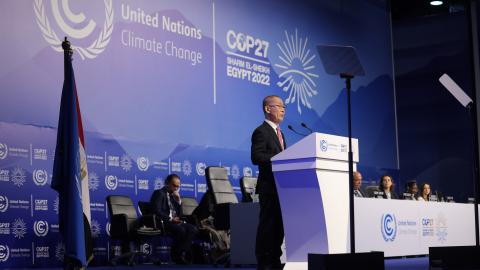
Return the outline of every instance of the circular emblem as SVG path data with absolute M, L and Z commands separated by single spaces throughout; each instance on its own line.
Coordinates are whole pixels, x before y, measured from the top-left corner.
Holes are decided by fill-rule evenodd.
M 8 260 L 10 254 L 9 253 L 9 247 L 6 245 L 0 245 L 0 262 L 4 262 Z
M 48 174 L 46 170 L 34 170 L 33 173 L 33 179 L 34 183 L 38 186 L 42 186 L 46 184 L 48 180 Z
M 117 177 L 112 175 L 108 175 L 106 176 L 105 177 L 105 184 L 107 188 L 107 189 L 111 190 L 115 190 L 116 189 L 118 184 Z
M 8 148 L 6 144 L 0 143 L 0 159 L 2 160 L 6 158 L 8 154 Z
M 35 221 L 34 224 L 34 228 L 33 228 L 35 233 L 38 237 L 42 237 L 47 235 L 48 231 L 48 222 L 44 221 Z
M 141 157 L 137 158 L 137 166 L 140 171 L 147 171 L 149 166 L 149 159 L 145 157 Z
M 205 174 L 206 164 L 203 162 L 200 162 L 196 163 L 196 171 L 199 176 L 205 176 Z
M 243 170 L 243 175 L 249 177 L 251 177 L 253 174 L 252 168 L 251 168 L 247 166 L 248 167 L 244 167 Z
M 59 28 L 64 32 L 61 36 L 65 35 L 77 39 L 82 39 L 91 35 L 97 27 L 96 22 L 92 20 L 86 21 L 84 13 L 74 14 L 69 6 L 68 1 L 63 0 L 59 6 L 58 0 L 51 0 L 51 8 L 54 20 Z M 77 51 L 77 52 L 83 60 L 87 58 L 91 59 L 95 58 L 104 51 L 111 38 L 113 30 L 113 17 L 114 17 L 112 0 L 104 0 L 105 6 L 105 20 L 101 31 L 97 39 L 94 40 L 88 47 L 72 46 L 73 50 Z M 50 21 L 46 14 L 45 7 L 43 0 L 35 0 L 33 5 L 37 23 L 45 40 L 46 40 L 55 51 L 59 52 L 63 52 L 62 45 L 62 40 L 59 39 L 56 33 L 51 26 Z M 74 28 L 68 24 L 71 22 L 77 25 Z M 60 14 L 60 6 L 62 7 L 64 14 Z M 70 21 L 69 23 L 65 22 L 64 18 L 66 18 Z M 82 28 L 79 28 L 78 25 L 86 25 Z
M 8 203 L 8 199 L 7 197 L 2 195 L 1 197 L 0 195 L 0 212 L 2 212 L 2 213 L 7 211 L 9 205 Z
M 109 237 L 110 235 L 110 229 L 111 225 L 110 222 L 107 222 L 105 226 L 106 233 Z
M 381 229 L 382 235 L 384 239 L 386 242 L 391 241 L 393 242 L 396 236 L 397 230 L 397 225 L 395 217 L 393 214 L 384 214 L 383 216 L 382 214 L 381 225 Z
M 141 252 L 146 255 L 150 255 L 151 253 L 151 248 L 150 244 L 146 243 L 142 244 L 141 248 Z
M 328 149 L 328 144 L 326 140 L 321 140 L 320 143 L 320 148 L 322 152 L 326 152 Z

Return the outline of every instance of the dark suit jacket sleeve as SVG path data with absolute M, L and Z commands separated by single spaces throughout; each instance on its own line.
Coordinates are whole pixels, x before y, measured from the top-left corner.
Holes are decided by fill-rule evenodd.
M 161 190 L 156 190 L 152 195 L 150 202 L 152 209 L 153 213 L 159 217 L 165 222 L 169 222 L 170 218 L 169 215 L 170 213 L 167 200 L 166 193 Z
M 263 129 L 259 128 L 257 128 L 253 133 L 252 135 L 251 156 L 252 163 L 256 165 L 263 165 L 271 163 L 271 159 L 275 154 L 270 151 L 270 153 L 267 149 L 267 135 Z

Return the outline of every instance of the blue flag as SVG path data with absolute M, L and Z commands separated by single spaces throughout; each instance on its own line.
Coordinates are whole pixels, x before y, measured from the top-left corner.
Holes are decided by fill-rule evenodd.
M 60 229 L 65 245 L 65 250 L 64 263 L 77 266 L 86 266 L 93 257 L 91 241 L 90 222 L 90 204 L 88 184 L 88 172 L 87 167 L 82 123 L 71 57 L 71 50 L 67 40 L 63 44 L 65 52 L 64 68 L 65 70 L 59 117 L 53 172 L 51 187 L 57 191 L 59 195 L 59 221 Z

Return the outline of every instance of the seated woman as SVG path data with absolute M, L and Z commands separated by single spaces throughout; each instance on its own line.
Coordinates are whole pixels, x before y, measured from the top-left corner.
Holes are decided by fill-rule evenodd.
M 420 186 L 419 194 L 417 198 L 418 201 L 428 201 L 430 200 L 431 190 L 430 185 L 427 183 L 422 183 Z
M 383 192 L 383 198 L 388 199 L 398 199 L 398 198 L 397 194 L 393 191 L 394 185 L 393 179 L 388 175 L 384 175 L 380 178 L 379 189 L 379 190 Z

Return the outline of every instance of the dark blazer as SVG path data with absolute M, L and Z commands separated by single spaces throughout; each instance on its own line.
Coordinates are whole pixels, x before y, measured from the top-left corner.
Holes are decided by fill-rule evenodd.
M 357 197 L 361 197 L 366 198 L 367 196 L 364 190 L 363 191 L 361 187 L 359 190 L 358 188 L 358 192 L 362 195 Z M 356 196 L 355 193 L 354 191 L 354 196 Z
M 272 169 L 271 158 L 282 151 L 281 146 L 275 131 L 265 120 L 261 125 L 254 130 L 251 140 L 252 141 L 251 150 L 251 160 L 253 164 L 258 165 L 259 173 L 257 182 L 256 193 L 261 194 L 275 194 L 277 193 Z M 284 136 L 282 132 L 283 142 L 286 149 L 286 144 Z
M 170 221 L 170 208 L 168 202 L 168 193 L 166 187 L 164 187 L 154 191 L 151 197 L 150 202 L 152 209 L 153 214 L 154 214 L 161 218 L 165 223 Z M 181 205 L 177 201 L 172 198 L 171 201 L 172 205 L 175 209 L 177 216 L 182 217 L 182 212 Z
M 397 199 L 399 198 L 397 194 L 393 191 L 390 191 L 391 195 L 391 199 Z M 383 198 L 386 199 L 387 199 L 387 197 L 386 193 L 382 191 L 383 193 Z

